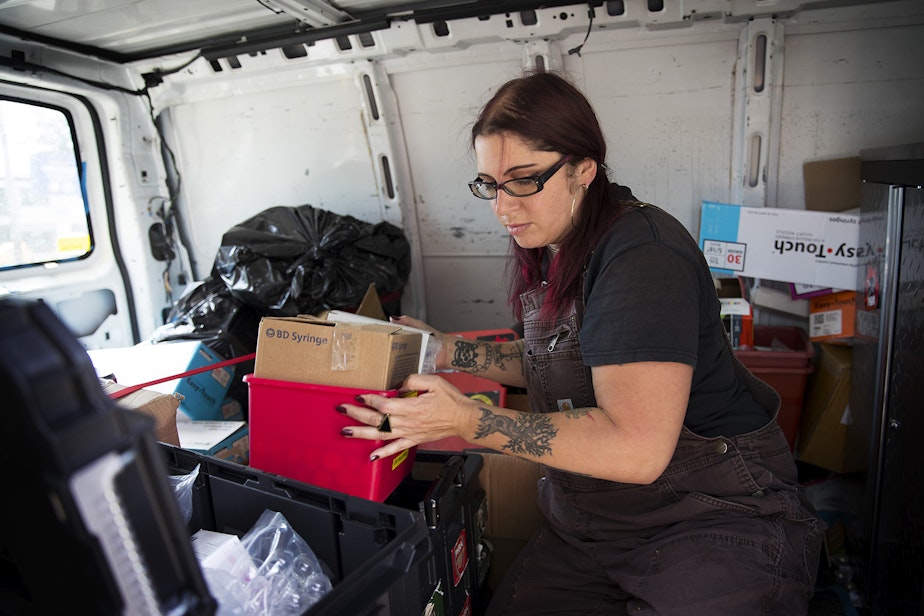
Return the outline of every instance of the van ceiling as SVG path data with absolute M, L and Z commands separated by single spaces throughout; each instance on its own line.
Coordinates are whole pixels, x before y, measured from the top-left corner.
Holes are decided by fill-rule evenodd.
M 572 0 L 339 0 L 332 2 L 326 0 L 96 0 L 92 1 L 30 0 L 0 0 L 0 32 L 93 54 L 118 63 L 201 49 L 205 56 L 256 52 L 271 48 L 387 28 L 394 20 L 410 20 L 426 23 L 462 17 L 485 16 L 534 8 L 581 4 Z

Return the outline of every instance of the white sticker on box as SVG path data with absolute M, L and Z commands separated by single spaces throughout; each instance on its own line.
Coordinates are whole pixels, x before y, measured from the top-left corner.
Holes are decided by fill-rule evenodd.
M 724 241 L 708 240 L 704 240 L 702 249 L 705 257 L 710 268 L 728 270 L 734 272 L 739 272 L 744 270 L 745 259 L 746 255 L 746 245 L 741 243 Z
M 811 315 L 810 326 L 809 330 L 811 338 L 840 335 L 843 331 L 842 310 L 831 310 L 833 311 L 816 312 Z
M 231 375 L 226 369 L 222 368 L 216 368 L 210 372 L 212 378 L 219 383 L 222 387 L 227 388 L 229 385 L 231 379 Z

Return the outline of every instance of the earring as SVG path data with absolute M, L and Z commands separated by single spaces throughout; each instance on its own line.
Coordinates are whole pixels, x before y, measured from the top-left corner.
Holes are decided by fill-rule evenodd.
M 576 196 L 577 190 L 573 194 L 571 209 L 571 225 L 574 230 L 577 227 L 574 223 L 574 209 L 576 201 Z M 579 185 L 586 193 L 588 187 L 584 184 Z

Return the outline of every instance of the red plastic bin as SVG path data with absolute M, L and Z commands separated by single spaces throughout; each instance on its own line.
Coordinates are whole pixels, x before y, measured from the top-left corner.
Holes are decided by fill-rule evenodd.
M 781 407 L 778 417 L 778 422 L 783 430 L 791 449 L 794 449 L 799 429 L 804 395 L 809 374 L 813 371 L 814 350 L 804 329 L 797 327 L 754 326 L 754 343 L 755 349 L 735 351 L 737 357 L 750 371 L 777 391 L 781 398 Z
M 416 457 L 416 446 L 377 461 L 369 461 L 372 452 L 385 441 L 343 438 L 341 428 L 357 425 L 356 421 L 336 411 L 337 406 L 344 403 L 356 404 L 355 396 L 369 392 L 390 397 L 396 396 L 396 390 L 376 391 L 264 379 L 250 374 L 243 377 L 249 388 L 249 416 L 250 466 L 260 470 L 373 501 L 383 502 L 410 473 Z

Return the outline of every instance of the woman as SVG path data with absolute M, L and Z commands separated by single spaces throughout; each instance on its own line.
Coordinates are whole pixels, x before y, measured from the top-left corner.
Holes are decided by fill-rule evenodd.
M 511 342 L 478 342 L 436 333 L 443 342 L 436 367 L 463 370 L 512 386 L 526 386 L 533 412 L 517 412 L 472 401 L 436 375 L 411 375 L 403 386 L 419 396 L 401 399 L 366 395 L 339 409 L 364 425 L 343 430 L 348 438 L 389 439 L 372 457 L 389 456 L 411 445 L 451 436 L 546 465 L 538 496 L 544 519 L 537 535 L 511 567 L 491 603 L 489 614 L 805 614 L 812 593 L 821 544 L 815 515 L 802 499 L 789 446 L 775 420 L 780 398 L 738 363 L 728 344 L 712 279 L 699 248 L 681 224 L 661 209 L 637 201 L 629 190 L 606 179 L 606 143 L 590 103 L 570 82 L 554 74 L 540 71 L 505 83 L 483 109 L 471 132 L 479 174 L 469 185 L 474 196 L 490 201 L 496 216 L 512 237 L 511 304 L 524 329 L 524 339 Z M 426 328 L 421 321 L 401 316 L 395 323 Z

